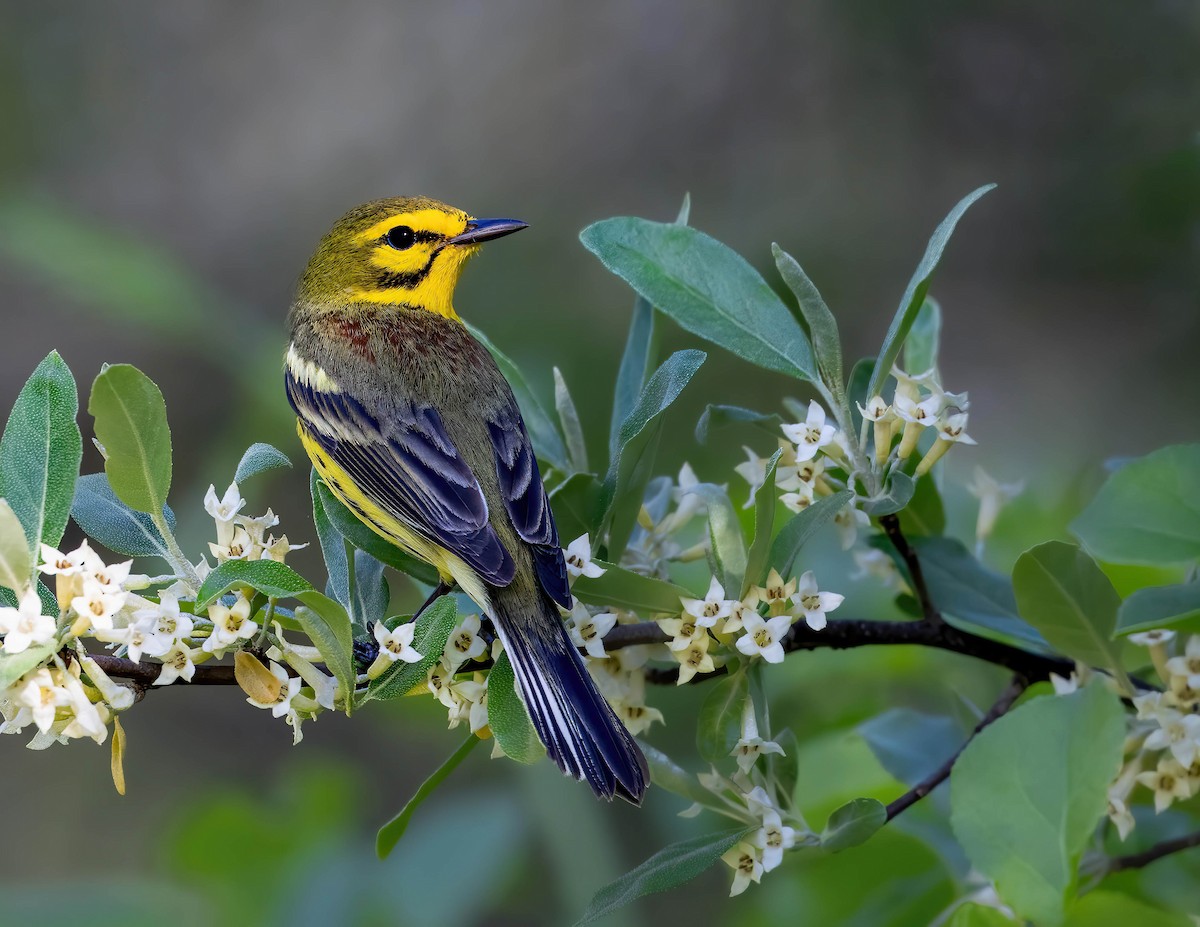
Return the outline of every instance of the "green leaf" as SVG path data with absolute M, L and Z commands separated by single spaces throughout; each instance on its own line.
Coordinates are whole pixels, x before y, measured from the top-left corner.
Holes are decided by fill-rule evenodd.
M 751 424 L 775 438 L 779 436 L 782 417 L 775 413 L 762 413 L 737 406 L 717 404 L 709 404 L 698 421 L 695 430 L 695 437 L 698 444 L 707 444 L 711 431 L 735 424 Z
M 353 626 L 364 631 L 369 622 L 383 620 L 389 609 L 391 598 L 390 589 L 384 574 L 385 565 L 364 551 L 354 550 L 353 556 L 354 572 L 351 600 L 348 606 Z
M 564 472 L 570 471 L 567 452 L 561 436 L 553 421 L 543 407 L 516 364 L 502 352 L 478 329 L 469 323 L 464 323 L 474 338 L 488 350 L 513 391 L 537 456 Z
M 656 786 L 698 804 L 713 807 L 717 806 L 717 800 L 713 794 L 703 787 L 695 776 L 685 770 L 664 753 L 651 745 L 639 739 L 638 744 L 647 760 L 652 783 Z
M 584 927 L 646 895 L 672 889 L 699 876 L 750 833 L 752 829 L 743 828 L 735 830 L 701 836 L 673 844 L 658 852 L 634 869 L 603 888 L 594 895 L 583 916 L 573 927 Z
M 412 647 L 423 656 L 419 661 L 412 663 L 398 661 L 382 674 L 370 682 L 368 692 L 364 700 L 377 699 L 385 700 L 404 696 L 417 686 L 423 684 L 430 668 L 441 660 L 449 637 L 458 621 L 457 609 L 453 596 L 446 595 L 440 597 L 425 609 L 417 619 Z
M 628 336 L 620 364 L 615 390 L 609 442 L 610 461 L 618 456 L 620 446 L 619 438 L 622 425 L 635 406 L 652 371 L 658 348 L 658 337 L 657 314 L 646 299 L 638 295 L 635 301 Z
M 475 735 L 469 735 L 465 742 L 426 780 L 398 814 L 383 826 L 378 832 L 376 842 L 376 854 L 379 859 L 386 859 L 404 834 L 415 811 L 466 757 L 480 740 Z
M 32 561 L 24 528 L 6 499 L 0 499 L 0 585 L 15 591 L 21 591 L 30 584 L 33 573 Z
M 651 377 L 633 410 L 622 425 L 619 437 L 621 449 L 617 458 L 610 466 L 604 485 L 604 507 L 608 529 L 608 557 L 619 562 L 634 526 L 643 501 L 644 490 L 650 478 L 661 430 L 662 414 L 675 400 L 707 357 L 702 351 L 686 350 L 673 353 Z
M 247 449 L 238 465 L 235 475 L 235 482 L 240 484 L 251 477 L 267 470 L 292 466 L 290 459 L 282 452 L 269 444 L 263 443 L 255 443 Z
M 18 654 L 11 654 L 0 652 L 0 690 L 7 688 L 23 676 L 43 663 L 54 653 L 54 647 L 51 643 L 42 645 L 33 645 Z
M 761 584 L 769 573 L 772 535 L 778 496 L 775 491 L 776 467 L 783 450 L 777 450 L 767 463 L 764 480 L 755 497 L 754 535 L 746 559 L 746 566 L 740 595 L 744 597 L 753 585 Z
M 293 595 L 303 604 L 295 610 L 295 619 L 319 651 L 326 665 L 340 685 L 347 714 L 351 712 L 356 681 L 356 673 L 353 656 L 353 639 L 349 615 L 340 603 L 312 589 Z
M 924 301 L 933 274 L 941 260 L 947 244 L 963 214 L 975 201 L 994 188 L 996 184 L 990 184 L 977 189 L 961 200 L 935 230 L 928 244 L 924 255 L 910 281 L 883 342 L 867 392 L 868 397 L 879 393 L 911 329 Z
M 1106 562 L 1158 565 L 1193 563 L 1200 559 L 1200 444 L 1170 446 L 1128 463 L 1112 474 L 1085 510 L 1071 525 L 1071 529 L 1095 557 Z
M 937 365 L 942 318 L 939 304 L 931 298 L 926 297 L 915 319 L 904 346 L 904 369 L 915 376 L 930 370 L 936 370 Z
M 427 585 L 434 586 L 439 582 L 436 568 L 411 556 L 386 540 L 361 521 L 338 500 L 323 481 L 318 480 L 315 491 L 322 507 L 334 529 L 356 548 L 367 552 L 374 558 Z
M 1010 579 L 984 566 L 957 539 L 942 537 L 913 538 L 911 543 L 920 560 L 922 570 L 933 604 L 952 625 L 969 631 L 1003 635 L 1040 649 L 1049 649 L 1044 638 L 1020 617 Z
M 1022 916 L 1047 927 L 1062 923 L 1065 895 L 1075 882 L 1077 864 L 1107 806 L 1107 788 L 1121 766 L 1126 716 L 1118 699 L 1098 683 L 1067 696 L 1034 698 L 987 727 L 970 742 L 956 762 L 951 777 L 952 829 L 975 867 L 996 882 L 1000 897 Z
M 783 754 L 768 754 L 768 763 L 776 778 L 782 794 L 789 796 L 794 795 L 799 775 L 799 762 L 798 757 L 800 748 L 797 736 L 790 728 L 783 728 L 773 738 L 783 751 Z
M 909 504 L 915 493 L 915 483 L 913 478 L 898 468 L 894 468 L 888 476 L 886 485 L 880 494 L 863 502 L 863 509 L 868 515 L 879 517 L 901 511 Z
M 874 798 L 856 798 L 836 809 L 830 816 L 821 837 L 821 846 L 832 853 L 862 844 L 872 836 L 886 823 L 887 815 L 885 806 Z
M 773 242 L 772 252 L 780 275 L 796 297 L 802 314 L 807 324 L 821 378 L 828 388 L 839 395 L 844 388 L 843 358 L 839 331 L 835 318 L 815 286 L 795 259 Z
M 712 764 L 721 763 L 728 759 L 740 739 L 743 714 L 749 697 L 749 680 L 745 671 L 730 674 L 713 685 L 700 708 L 697 731 L 697 748 L 701 757 Z
M 1151 927 L 1193 927 L 1195 920 L 1182 913 L 1166 911 L 1125 894 L 1108 890 L 1095 890 L 1073 901 L 1068 910 L 1065 927 Z M 1011 927 L 1011 922 L 1001 922 L 1007 927 Z M 992 927 L 989 923 L 978 927 Z
M 707 509 L 710 550 L 715 566 L 714 573 L 730 595 L 735 590 L 741 590 L 746 572 L 747 552 L 745 540 L 737 513 L 725 489 L 714 484 L 697 484 L 689 492 L 704 499 Z
M 899 782 L 911 787 L 925 779 L 945 760 L 957 751 L 967 736 L 960 724 L 950 717 L 930 715 L 907 708 L 893 708 L 862 723 L 855 730 L 866 742 L 882 767 Z
M 591 540 L 595 541 L 603 513 L 603 488 L 599 480 L 591 473 L 575 473 L 548 493 L 562 542 L 567 543 L 584 534 L 588 534 Z
M 309 582 L 285 564 L 270 560 L 230 560 L 215 568 L 204 581 L 196 597 L 196 612 L 201 612 L 236 585 L 249 585 L 270 598 L 295 598 L 314 589 Z
M 310 491 L 312 499 L 314 522 L 328 576 L 326 592 L 345 606 L 350 607 L 349 558 L 346 540 L 333 524 L 325 507 L 325 499 L 333 498 L 318 475 L 314 467 L 310 472 Z
M 941 495 L 932 476 L 927 475 L 916 481 L 912 497 L 899 513 L 901 528 L 904 534 L 909 537 L 924 536 L 936 536 L 944 533 L 946 520 Z
M 947 927 L 1017 927 L 1017 922 L 1010 918 L 997 908 L 986 906 L 972 902 L 968 902 L 955 909 L 953 916 L 948 923 Z
M 627 281 L 638 293 L 685 329 L 759 366 L 812 382 L 817 375 L 809 341 L 790 311 L 753 267 L 725 245 L 689 227 L 624 217 L 604 220 L 585 228 L 579 238 L 608 268 Z
M 566 445 L 568 463 L 572 471 L 585 473 L 590 471 L 587 459 L 586 445 L 578 413 L 567 385 L 557 365 L 553 370 L 555 385 L 555 404 Z
M 76 483 L 74 499 L 70 516 L 87 536 L 116 553 L 132 557 L 158 557 L 164 560 L 170 560 L 166 542 L 148 514 L 136 512 L 116 497 L 106 475 L 102 473 L 82 475 Z M 175 530 L 175 515 L 168 505 L 163 507 L 163 516 L 170 531 Z
M 98 375 L 94 382 L 88 408 L 95 421 L 95 434 L 106 452 L 105 471 L 116 496 L 134 510 L 151 514 L 163 511 L 171 484 L 172 472 L 171 438 L 163 397 L 157 386 L 143 373 L 131 365 L 121 364 L 108 367 Z
M 592 561 L 605 569 L 604 575 L 594 578 L 581 576 L 576 579 L 572 587 L 572 593 L 584 603 L 600 606 L 611 606 L 634 612 L 644 616 L 663 613 L 675 615 L 682 611 L 681 597 L 693 598 L 689 591 L 668 582 L 639 574 L 600 560 Z
M 789 520 L 778 533 L 771 547 L 769 565 L 777 570 L 784 577 L 790 576 L 795 559 L 803 545 L 821 528 L 831 520 L 853 497 L 851 490 L 843 490 L 835 494 L 816 501 Z
M 78 402 L 75 381 L 70 371 L 57 352 L 53 352 L 40 363 L 21 390 L 10 414 L 0 442 L 0 498 L 6 499 L 23 528 L 30 553 L 31 578 L 39 560 L 41 542 L 54 547 L 61 541 L 68 520 L 82 453 L 81 435 L 76 421 Z
M 1119 652 L 1120 645 L 1112 641 L 1120 599 L 1110 581 L 1091 557 L 1074 545 L 1051 540 L 1027 550 L 1016 561 L 1012 576 L 1017 607 L 1021 617 L 1038 630 L 1051 645 L 1076 661 L 1110 669 L 1119 680 L 1124 678 Z
M 1162 628 L 1168 628 L 1183 632 L 1200 633 L 1200 579 L 1177 585 L 1149 587 L 1135 591 L 1122 602 L 1118 611 L 1116 630 L 1117 635 Z
M 487 692 L 488 704 L 488 722 L 496 739 L 505 755 L 523 764 L 532 764 L 545 755 L 545 751 L 536 734 L 526 708 L 517 693 L 515 674 L 507 653 L 502 653 L 488 674 Z
M 862 416 L 859 410 L 860 405 L 865 406 L 868 398 L 867 390 L 875 368 L 875 357 L 859 359 L 852 368 L 847 387 L 847 397 L 856 434 L 861 427 L 862 423 Z

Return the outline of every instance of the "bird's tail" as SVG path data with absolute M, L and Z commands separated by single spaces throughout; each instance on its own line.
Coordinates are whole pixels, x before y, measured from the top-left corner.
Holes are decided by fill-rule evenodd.
M 568 775 L 588 782 L 596 795 L 609 801 L 616 795 L 639 805 L 649 783 L 648 767 L 643 753 L 597 688 L 553 603 L 542 595 L 537 616 L 528 615 L 528 605 L 504 594 L 506 590 L 496 590 L 494 623 L 514 669 L 517 688 L 549 757 Z

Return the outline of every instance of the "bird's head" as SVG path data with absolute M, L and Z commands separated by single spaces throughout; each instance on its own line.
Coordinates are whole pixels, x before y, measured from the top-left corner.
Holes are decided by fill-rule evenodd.
M 478 250 L 480 243 L 526 228 L 526 223 L 512 219 L 477 219 L 456 208 L 426 197 L 399 197 L 376 200 L 354 208 L 339 219 L 320 244 L 302 276 L 298 291 L 298 301 L 319 305 L 352 303 L 403 306 L 429 311 L 455 318 L 451 297 L 465 261 Z

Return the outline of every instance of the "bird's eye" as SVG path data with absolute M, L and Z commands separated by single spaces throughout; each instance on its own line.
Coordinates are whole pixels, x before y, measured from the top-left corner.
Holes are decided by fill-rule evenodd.
M 386 239 L 387 243 L 393 248 L 397 250 L 406 250 L 410 248 L 414 245 L 416 238 L 414 230 L 410 227 L 401 225 L 394 227 L 387 232 Z

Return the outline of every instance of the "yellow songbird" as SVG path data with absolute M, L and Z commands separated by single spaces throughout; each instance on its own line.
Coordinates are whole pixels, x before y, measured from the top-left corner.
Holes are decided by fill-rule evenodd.
M 289 316 L 290 342 L 286 357 L 286 386 L 304 448 L 327 485 L 354 514 L 384 538 L 438 568 L 444 590 L 459 585 L 491 619 L 515 670 L 518 690 L 549 756 L 569 775 L 588 782 L 598 796 L 640 802 L 648 784 L 647 761 L 596 687 L 566 630 L 558 608 L 571 608 L 571 596 L 558 535 L 529 437 L 510 388 L 487 350 L 471 336 L 452 306 L 452 294 L 464 264 L 481 243 L 527 227 L 513 219 L 477 219 L 432 199 L 418 197 L 375 200 L 347 212 L 323 239 L 304 272 Z

